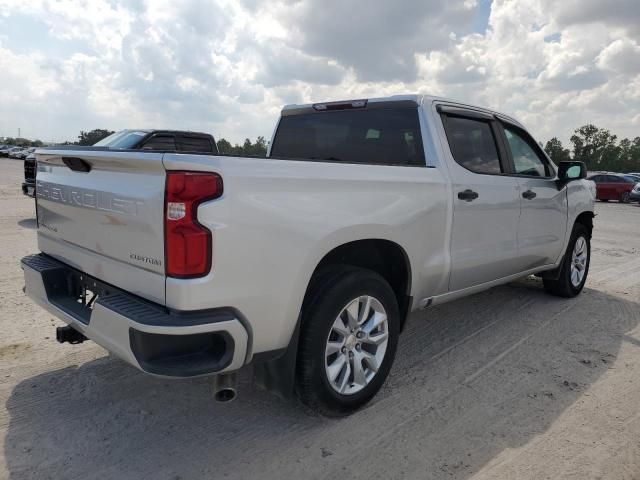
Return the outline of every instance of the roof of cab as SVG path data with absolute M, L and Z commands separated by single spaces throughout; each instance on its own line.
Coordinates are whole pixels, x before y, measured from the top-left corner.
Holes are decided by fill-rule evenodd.
M 139 132 L 143 132 L 148 134 L 163 133 L 184 134 L 189 135 L 193 135 L 212 136 L 212 134 L 203 132 L 199 132 L 187 130 L 160 129 L 134 129 L 128 128 L 130 129 L 124 129 L 120 131 Z
M 418 106 L 428 104 L 435 102 L 441 102 L 467 108 L 473 109 L 500 116 L 520 126 L 523 126 L 518 120 L 507 114 L 491 109 L 444 97 L 421 94 L 403 94 L 384 97 L 367 98 L 367 105 L 374 103 L 387 103 L 389 104 L 396 103 L 400 104 L 410 102 L 414 103 Z M 318 102 L 306 104 L 288 104 L 283 107 L 281 112 L 282 116 L 313 111 L 315 105 L 326 103 L 340 103 L 342 102 L 329 101 L 325 102 Z M 344 102 L 351 102 L 361 99 L 351 99 L 349 100 L 344 100 Z

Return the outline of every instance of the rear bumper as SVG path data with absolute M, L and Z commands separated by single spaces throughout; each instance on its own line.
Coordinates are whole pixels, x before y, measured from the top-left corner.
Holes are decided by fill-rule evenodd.
M 42 307 L 109 351 L 143 371 L 155 375 L 180 378 L 221 373 L 237 370 L 244 365 L 248 347 L 248 334 L 236 313 L 231 309 L 220 309 L 184 312 L 172 311 L 99 281 L 44 254 L 24 257 L 21 262 L 25 277 L 25 293 Z M 78 301 L 84 288 L 98 294 L 90 309 Z
M 630 200 L 633 201 L 640 201 L 640 192 L 636 192 L 632 191 L 630 193 Z

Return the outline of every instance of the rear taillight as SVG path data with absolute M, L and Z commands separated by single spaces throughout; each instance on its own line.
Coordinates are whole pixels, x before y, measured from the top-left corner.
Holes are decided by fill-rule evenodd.
M 214 173 L 176 171 L 167 173 L 165 196 L 165 252 L 166 276 L 181 278 L 191 278 L 205 276 L 211 270 L 212 240 L 212 232 L 197 222 L 197 213 L 198 205 L 206 201 L 221 197 L 223 190 L 222 178 Z

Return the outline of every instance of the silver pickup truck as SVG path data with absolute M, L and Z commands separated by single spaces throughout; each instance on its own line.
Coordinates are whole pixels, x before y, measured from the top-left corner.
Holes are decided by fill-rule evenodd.
M 27 295 L 69 325 L 58 329 L 58 341 L 74 343 L 90 339 L 144 372 L 165 377 L 216 376 L 216 398 L 227 401 L 235 395 L 234 372 L 251 363 L 257 383 L 286 397 L 296 393 L 304 403 L 328 415 L 345 415 L 370 400 L 384 383 L 395 356 L 399 337 L 408 314 L 532 274 L 540 276 L 546 292 L 568 298 L 580 293 L 588 275 L 595 192 L 582 163 L 569 161 L 555 166 L 523 126 L 513 118 L 494 111 L 436 97 L 413 95 L 284 107 L 272 139 L 268 159 L 179 152 L 52 148 L 37 151 L 37 209 L 39 254 L 22 259 Z

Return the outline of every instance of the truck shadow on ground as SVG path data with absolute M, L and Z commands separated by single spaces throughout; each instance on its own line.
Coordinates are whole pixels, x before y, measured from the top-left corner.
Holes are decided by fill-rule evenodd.
M 528 279 L 414 315 L 403 334 L 393 370 L 383 390 L 368 407 L 346 419 L 329 419 L 313 416 L 295 402 L 285 402 L 251 386 L 249 374 L 240 375 L 239 399 L 230 404 L 214 404 L 210 380 L 166 381 L 147 376 L 111 357 L 39 375 L 17 384 L 7 402 L 9 424 L 4 449 L 10 479 L 37 478 L 275 478 L 467 478 L 505 449 L 525 445 L 549 428 L 553 422 L 615 364 L 621 343 L 637 339 L 630 333 L 640 322 L 640 304 L 588 289 L 577 299 L 559 299 L 545 295 L 538 280 Z
M 29 229 L 36 229 L 37 227 L 37 222 L 35 218 L 26 218 L 28 219 L 23 219 L 17 222 L 18 226 Z

